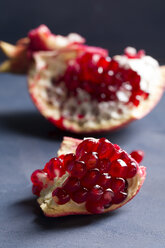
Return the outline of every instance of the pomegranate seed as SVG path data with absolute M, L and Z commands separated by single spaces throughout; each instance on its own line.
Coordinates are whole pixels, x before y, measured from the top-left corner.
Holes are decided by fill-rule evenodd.
M 101 159 L 103 160 L 99 160 L 98 167 L 101 173 L 105 173 L 109 171 L 111 164 L 111 162 L 107 159 Z
M 72 200 L 75 201 L 75 202 L 80 204 L 81 203 L 85 202 L 87 198 L 88 190 L 84 188 L 80 188 L 80 189 L 72 194 Z
M 112 177 L 120 177 L 125 178 L 127 173 L 127 165 L 123 160 L 119 159 L 116 160 L 111 163 L 111 166 L 109 172 Z
M 44 171 L 47 172 L 48 176 L 51 180 L 55 177 L 58 176 L 58 177 L 63 175 L 64 173 L 64 171 L 62 167 L 62 163 L 60 159 L 58 158 L 52 158 L 45 166 Z
M 99 203 L 91 201 L 87 201 L 86 204 L 86 208 L 88 212 L 95 214 L 103 213 L 104 211 L 104 207 L 101 203 L 97 202 Z
M 136 151 L 132 151 L 130 155 L 131 155 L 132 159 L 133 158 L 139 163 L 143 160 L 144 154 L 145 153 L 141 150 L 134 150 Z
M 111 180 L 111 176 L 107 173 L 103 173 L 99 178 L 97 181 L 97 182 L 101 187 L 106 188 L 110 185 Z
M 106 139 L 105 138 L 101 138 L 99 141 L 99 145 L 98 146 L 97 151 L 99 155 L 99 157 L 100 159 L 107 158 L 111 156 L 113 154 L 114 150 L 113 144 Z
M 64 165 L 65 169 L 69 172 L 71 172 L 74 166 L 75 159 L 75 155 L 72 153 L 65 155 L 64 160 Z
M 37 170 L 33 172 L 31 176 L 31 180 L 34 185 L 37 185 L 43 187 L 43 186 L 46 182 L 47 178 L 47 174 L 42 170 Z
M 97 201 L 101 199 L 99 198 L 101 198 L 103 194 L 103 190 L 99 185 L 95 185 L 89 192 L 88 195 L 88 199 L 92 201 Z
M 128 167 L 127 176 L 125 177 L 130 178 L 131 178 L 135 176 L 137 172 L 137 165 L 134 161 L 130 163 L 129 162 Z
M 119 192 L 120 191 L 124 191 L 125 190 L 126 182 L 123 178 L 111 178 L 111 180 L 109 186 L 114 192 L 115 194 Z
M 85 174 L 87 170 L 86 167 L 85 163 L 82 161 L 76 161 L 75 160 L 74 165 L 71 171 L 70 172 L 72 176 L 78 178 L 82 178 Z
M 109 206 L 112 204 L 112 200 L 114 196 L 114 192 L 109 188 L 105 190 L 102 196 L 101 201 L 101 202 L 104 207 L 105 208 L 111 207 Z
M 77 178 L 71 177 L 69 177 L 65 182 L 63 185 L 63 188 L 66 192 L 71 193 L 75 192 L 76 191 L 80 188 L 80 182 Z
M 126 163 L 126 164 L 130 162 L 131 160 L 128 154 L 124 151 L 123 150 L 120 154 L 120 157 L 118 157 Z
M 112 200 L 113 205 L 114 204 L 118 204 L 124 201 L 127 197 L 127 193 L 125 192 L 120 192 L 114 196 Z
M 116 144 L 114 144 L 115 149 L 119 151 L 120 150 L 120 146 Z
M 55 202 L 59 204 L 60 205 L 66 204 L 70 199 L 70 197 L 67 193 L 66 191 L 61 188 L 57 187 L 59 188 L 56 188 L 52 193 L 52 197 L 54 198 Z
M 42 187 L 39 185 L 33 185 L 32 188 L 32 193 L 35 195 L 40 196 L 40 191 L 41 193 Z
M 89 189 L 95 185 L 97 181 L 100 176 L 100 173 L 98 169 L 91 169 L 93 170 L 89 170 L 86 174 L 81 180 L 81 185 L 88 189 Z
M 95 152 L 91 152 L 93 153 L 87 153 L 83 155 L 82 159 L 85 163 L 88 169 L 96 168 L 97 166 L 98 158 L 98 154 Z
M 87 139 L 85 140 L 79 144 L 76 150 L 76 156 L 79 160 L 85 153 L 86 152 L 96 152 L 97 148 L 97 140 L 95 139 Z

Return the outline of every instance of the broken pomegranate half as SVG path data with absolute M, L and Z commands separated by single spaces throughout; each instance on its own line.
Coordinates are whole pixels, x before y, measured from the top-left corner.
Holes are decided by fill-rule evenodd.
M 145 167 L 139 165 L 138 161 L 142 159 L 143 154 L 138 151 L 134 151 L 132 156 L 128 154 L 117 145 L 112 143 L 104 138 L 99 139 L 89 138 L 82 140 L 66 137 L 65 137 L 63 141 L 57 157 L 51 159 L 45 166 L 43 170 L 37 170 L 32 173 L 31 178 L 32 184 L 33 182 L 32 192 L 39 197 L 38 202 L 41 208 L 46 216 L 55 217 L 67 215 L 86 214 L 96 214 L 108 212 L 116 209 L 124 205 L 136 195 L 140 189 L 145 179 L 146 174 Z
M 110 58 L 107 50 L 101 48 L 84 45 L 85 40 L 79 34 L 70 34 L 66 37 L 52 34 L 44 24 L 30 31 L 27 38 L 22 39 L 17 42 L 16 47 L 5 42 L 0 42 L 0 47 L 10 59 L 1 65 L 0 71 L 8 71 L 18 73 L 28 73 L 28 81 L 29 91 L 33 101 L 41 113 L 50 121 L 59 128 L 79 133 L 86 133 L 110 130 L 121 127 L 134 120 L 139 119 L 146 115 L 157 103 L 163 94 L 165 83 L 163 74 L 165 70 L 164 67 L 160 67 L 157 61 L 151 57 L 146 55 L 143 50 L 137 51 L 130 47 L 126 48 L 123 55 L 118 55 Z

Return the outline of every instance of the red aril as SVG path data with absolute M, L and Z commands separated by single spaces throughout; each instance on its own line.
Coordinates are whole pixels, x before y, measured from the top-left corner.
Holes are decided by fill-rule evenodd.
M 66 204 L 70 199 L 69 193 L 68 195 L 67 192 L 61 188 L 57 188 L 52 192 L 52 196 L 55 202 L 60 205 Z
M 129 154 L 139 163 L 143 160 L 144 154 L 145 153 L 141 150 L 135 150 L 137 151 L 133 151 Z

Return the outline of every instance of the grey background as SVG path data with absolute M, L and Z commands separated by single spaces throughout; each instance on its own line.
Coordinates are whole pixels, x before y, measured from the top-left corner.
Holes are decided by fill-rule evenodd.
M 108 247 L 137 248 L 141 247 L 150 248 L 165 248 L 165 216 L 164 212 L 165 202 L 164 184 L 165 172 L 164 166 L 165 156 L 164 150 L 165 144 L 164 106 L 165 102 L 165 96 L 151 114 L 139 121 L 135 122 L 123 129 L 113 133 L 108 133 L 104 135 L 113 142 L 117 143 L 129 152 L 134 149 L 143 149 L 146 153 L 144 164 L 147 168 L 147 178 L 141 191 L 132 201 L 122 208 L 112 213 L 98 216 L 72 216 L 53 219 L 44 217 L 36 203 L 36 199 L 31 192 L 30 176 L 33 170 L 43 167 L 48 160 L 56 154 L 63 136 L 71 134 L 60 131 L 50 124 L 37 112 L 30 99 L 27 91 L 26 80 L 25 76 L 19 76 L 3 74 L 0 78 L 0 199 L 0 248 L 30 248 L 51 247 L 62 248 L 68 247 L 79 248 L 87 247 L 92 248 Z M 120 52 L 127 45 L 133 45 L 139 48 L 144 48 L 161 62 L 165 64 L 164 47 L 165 42 L 164 23 L 164 1 L 133 1 L 109 1 L 102 0 L 76 1 L 72 0 L 68 1 L 18 1 L 0 0 L 0 39 L 13 42 L 25 35 L 28 30 L 42 23 L 47 24 L 54 32 L 65 34 L 72 31 L 80 33 L 86 37 L 89 44 L 98 45 L 108 48 L 111 55 Z M 101 134 L 95 137 L 102 137 Z
M 26 35 L 29 30 L 43 23 L 49 26 L 54 33 L 67 35 L 70 32 L 77 32 L 84 36 L 89 44 L 101 46 L 109 49 L 111 55 L 121 52 L 125 46 L 129 45 L 137 47 L 138 49 L 143 48 L 150 54 L 157 58 L 162 62 L 164 61 L 165 53 L 164 54 L 165 34 L 164 30 L 165 22 L 165 0 L 91 0 L 31 0 L 27 1 L 15 0 L 0 0 L 0 39 L 2 39 L 10 42 L 14 42 L 19 38 Z

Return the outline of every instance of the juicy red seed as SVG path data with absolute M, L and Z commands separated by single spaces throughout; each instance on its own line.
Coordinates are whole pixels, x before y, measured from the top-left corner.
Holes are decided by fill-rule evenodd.
M 114 192 L 109 188 L 105 190 L 101 198 L 101 202 L 105 209 L 106 208 L 107 208 L 111 205 L 113 197 L 114 197 Z
M 119 151 L 120 150 L 120 146 L 116 144 L 114 144 L 115 149 Z
M 97 145 L 97 140 L 95 139 L 87 139 L 85 140 L 79 144 L 76 150 L 76 156 L 79 160 L 85 153 L 86 152 L 96 152 L 98 144 Z
M 42 178 L 46 178 L 46 173 L 42 170 L 37 170 L 33 172 L 31 176 L 31 180 L 34 185 L 38 185 L 43 186 Z
M 98 186 L 100 185 L 96 185 L 89 191 L 88 195 L 88 199 L 92 201 L 96 201 L 100 200 L 103 194 L 103 190 L 102 187 Z
M 114 204 L 118 204 L 124 201 L 127 197 L 127 193 L 125 192 L 118 192 L 120 193 L 116 194 L 112 200 L 113 205 Z
M 100 57 L 100 58 L 97 63 L 98 68 L 99 67 L 102 67 L 104 70 L 108 70 L 109 67 L 109 63 L 111 59 L 109 58 L 111 57 L 103 58 L 105 57 Z
M 58 157 L 61 161 L 62 162 L 63 162 L 65 155 L 63 154 Z
M 64 173 L 64 171 L 62 167 L 62 163 L 60 159 L 58 158 L 52 158 L 45 166 L 44 171 L 47 172 L 49 179 L 51 179 L 51 181 L 54 177 L 58 176 L 62 176 Z
M 82 159 L 85 163 L 88 169 L 96 168 L 97 166 L 98 158 L 98 154 L 95 152 L 91 152 L 93 153 L 87 153 L 82 156 Z
M 121 149 L 117 150 L 112 154 L 112 156 L 110 158 L 110 160 L 111 162 L 120 158 L 122 151 Z
M 52 193 L 52 197 L 54 198 L 55 202 L 61 205 L 65 204 L 66 203 L 70 200 L 70 196 L 68 195 L 66 191 L 61 188 L 59 188 L 59 187 L 55 189 Z
M 94 186 L 99 178 L 100 177 L 100 173 L 98 169 L 91 169 L 93 170 L 89 170 L 86 174 L 81 180 L 81 185 L 86 188 L 88 189 Z
M 122 178 L 111 178 L 111 180 L 109 186 L 114 192 L 115 194 L 121 191 L 124 191 L 126 186 L 126 181 Z
M 97 150 L 98 154 L 100 159 L 107 158 L 108 158 L 114 153 L 114 149 L 113 144 L 106 139 L 105 138 L 101 138 L 99 141 L 99 144 Z
M 64 160 L 64 168 L 69 172 L 73 169 L 75 160 L 75 155 L 72 153 L 65 155 Z
M 101 187 L 106 188 L 110 185 L 111 180 L 111 176 L 107 173 L 102 173 L 104 174 L 100 175 L 99 180 L 98 178 L 97 182 Z
M 78 178 L 82 178 L 85 174 L 87 170 L 86 167 L 85 163 L 82 161 L 76 161 L 75 160 L 74 165 L 71 171 L 70 172 L 72 176 Z
M 128 167 L 127 176 L 125 177 L 130 178 L 131 178 L 135 176 L 137 172 L 137 165 L 134 161 L 130 163 L 129 162 Z
M 145 153 L 141 150 L 134 150 L 136 151 L 132 151 L 130 155 L 133 157 L 131 158 L 133 158 L 139 163 L 143 160 L 144 154 Z
M 33 185 L 32 188 L 32 193 L 35 195 L 40 196 L 40 191 L 41 193 L 42 187 L 39 185 Z
M 86 204 L 86 208 L 88 212 L 95 214 L 103 213 L 104 211 L 104 206 L 100 203 L 99 202 L 87 201 Z
M 127 174 L 127 165 L 123 160 L 119 159 L 116 160 L 111 163 L 111 166 L 109 172 L 112 177 L 120 177 L 125 178 Z
M 79 190 L 73 193 L 71 197 L 73 201 L 75 201 L 77 203 L 82 203 L 86 201 L 87 200 L 88 190 L 84 188 L 80 188 Z
M 111 164 L 111 162 L 107 159 L 101 159 L 103 160 L 99 160 L 98 167 L 101 173 L 105 173 L 109 171 Z
M 75 192 L 76 191 L 80 188 L 80 182 L 77 178 L 71 177 L 69 177 L 65 182 L 63 185 L 63 188 L 66 192 L 71 193 Z
M 131 160 L 128 154 L 124 151 L 123 150 L 120 154 L 120 157 L 119 158 L 123 160 L 126 164 L 130 162 Z

